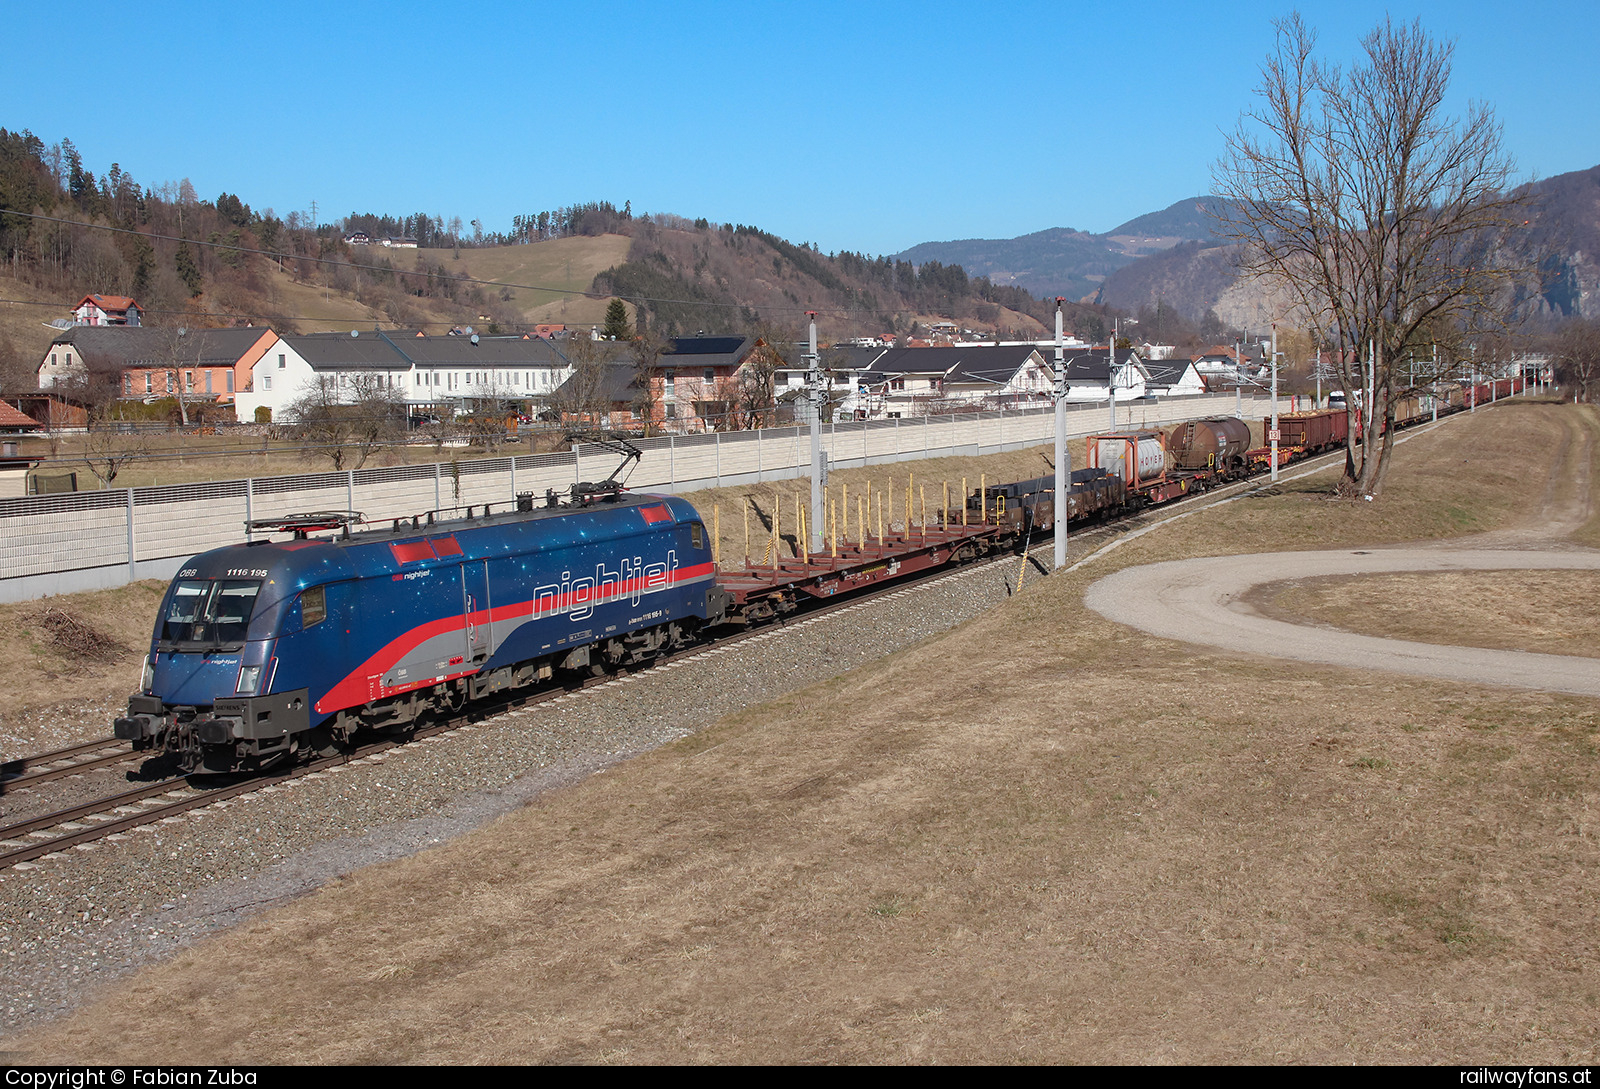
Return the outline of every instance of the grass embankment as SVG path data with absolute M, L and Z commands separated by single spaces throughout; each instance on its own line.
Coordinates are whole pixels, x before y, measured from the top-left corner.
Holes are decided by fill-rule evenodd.
M 165 583 L 147 579 L 118 589 L 64 595 L 25 603 L 0 604 L 0 627 L 10 635 L 0 643 L 0 677 L 5 677 L 5 704 L 0 709 L 0 752 L 9 758 L 110 735 L 110 720 L 104 713 L 105 705 L 121 701 L 138 687 L 141 659 L 149 645 L 154 617 Z
M 1563 407 L 1511 404 L 1400 446 L 1386 498 L 1359 506 L 1330 502 L 1303 485 L 1173 523 L 1077 573 L 1046 578 L 981 619 L 861 670 L 714 724 L 695 736 L 541 799 L 484 831 L 396 863 L 370 868 L 114 987 L 79 1014 L 6 1043 L 27 1061 L 579 1062 L 1021 1061 L 1593 1063 L 1600 1022 L 1593 915 L 1599 709 L 1595 702 L 1211 654 L 1116 627 L 1082 608 L 1087 583 L 1122 565 L 1205 554 L 1412 540 L 1513 523 L 1532 509 L 1521 480 L 1542 474 Z

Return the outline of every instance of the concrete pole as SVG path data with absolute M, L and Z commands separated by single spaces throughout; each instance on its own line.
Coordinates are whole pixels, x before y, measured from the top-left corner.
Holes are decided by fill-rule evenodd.
M 1115 359 L 1116 344 L 1120 328 L 1120 319 L 1114 319 L 1114 329 L 1108 352 L 1108 392 L 1110 412 L 1109 425 L 1110 432 L 1114 433 L 1117 427 L 1116 416 L 1115 381 L 1116 364 Z
M 1278 397 L 1278 357 L 1276 323 L 1272 324 L 1271 421 L 1270 441 L 1271 461 L 1271 481 L 1276 484 L 1279 475 L 1278 462 L 1279 428 Z
M 1053 502 L 1054 508 L 1054 567 L 1059 570 L 1067 565 L 1067 537 L 1068 533 L 1067 498 L 1070 484 L 1071 466 L 1066 435 L 1066 398 L 1067 386 L 1065 374 L 1062 298 L 1056 298 L 1055 330 L 1054 402 L 1055 478 Z
M 825 401 L 817 342 L 815 312 L 810 312 L 807 386 L 812 409 L 810 422 L 811 486 L 810 515 L 810 553 L 819 554 L 824 550 L 822 500 L 826 471 L 821 448 L 821 416 Z

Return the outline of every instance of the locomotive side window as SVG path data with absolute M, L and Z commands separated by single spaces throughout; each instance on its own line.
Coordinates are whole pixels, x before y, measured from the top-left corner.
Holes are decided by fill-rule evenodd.
M 691 539 L 692 547 L 696 549 L 703 549 L 705 546 L 705 538 L 706 536 L 703 524 L 699 522 L 693 522 L 691 525 Z
M 309 627 L 321 622 L 326 616 L 326 600 L 325 587 L 317 586 L 306 590 L 301 595 L 302 628 Z

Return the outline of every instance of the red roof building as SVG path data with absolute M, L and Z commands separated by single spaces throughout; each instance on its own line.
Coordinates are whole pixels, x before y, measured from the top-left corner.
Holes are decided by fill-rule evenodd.
M 139 326 L 142 311 L 132 297 L 94 294 L 85 296 L 74 308 L 74 320 L 76 325 L 99 326 L 114 325 Z

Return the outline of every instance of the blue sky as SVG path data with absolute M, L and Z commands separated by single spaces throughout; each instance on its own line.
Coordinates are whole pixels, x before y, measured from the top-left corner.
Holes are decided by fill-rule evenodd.
M 13 4 L 5 22 L 13 47 L 0 74 L 0 126 L 74 141 L 97 175 L 116 161 L 144 185 L 189 176 L 202 198 L 232 191 L 256 208 L 309 210 L 314 199 L 324 221 L 357 211 L 453 215 L 508 230 L 513 215 L 588 200 L 754 225 L 824 248 L 889 254 L 926 240 L 1012 236 L 1059 225 L 1098 231 L 1206 190 L 1222 136 L 1250 100 L 1276 19 L 1292 9 L 1281 3 L 851 3 L 365 4 L 329 2 L 232 6 L 153 2 L 121 10 L 89 36 L 75 33 L 105 11 Z M 1480 98 L 1494 105 L 1522 175 L 1543 177 L 1600 164 L 1600 3 L 1414 3 L 1401 7 L 1355 1 L 1301 6 L 1329 57 L 1351 58 L 1359 38 L 1388 12 L 1456 42 L 1453 105 Z

